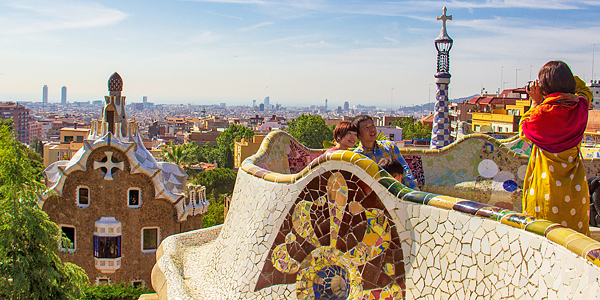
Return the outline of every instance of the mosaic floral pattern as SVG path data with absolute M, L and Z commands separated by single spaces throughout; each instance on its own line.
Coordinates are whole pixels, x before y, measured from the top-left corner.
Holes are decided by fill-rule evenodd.
M 285 219 L 258 280 L 256 291 L 277 284 L 296 284 L 296 291 L 299 299 L 396 299 L 403 297 L 404 283 L 404 273 L 403 256 L 397 231 L 388 213 L 378 197 L 367 185 L 349 172 L 327 172 L 312 180 L 300 194 L 291 212 Z

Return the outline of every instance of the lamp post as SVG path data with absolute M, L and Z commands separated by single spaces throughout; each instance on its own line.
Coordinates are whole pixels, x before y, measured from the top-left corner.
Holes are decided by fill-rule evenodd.
M 518 88 L 518 83 L 517 79 L 518 73 L 519 70 L 523 70 L 521 69 L 516 69 L 515 72 L 515 88 Z
M 432 128 L 431 143 L 430 149 L 438 149 L 446 146 L 450 144 L 450 126 L 449 111 L 448 86 L 450 82 L 449 63 L 449 52 L 453 46 L 453 41 L 448 34 L 446 28 L 446 20 L 452 20 L 452 16 L 446 16 L 447 8 L 443 7 L 443 16 L 437 16 L 437 20 L 442 20 L 443 24 L 442 29 L 439 35 L 435 40 L 435 46 L 437 50 L 437 71 L 434 77 L 437 88 L 436 97 L 436 102 L 434 110 L 434 119 Z

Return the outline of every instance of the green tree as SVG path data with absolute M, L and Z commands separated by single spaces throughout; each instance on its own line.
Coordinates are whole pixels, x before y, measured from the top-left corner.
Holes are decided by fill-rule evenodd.
M 43 142 L 38 138 L 40 137 L 33 137 L 32 141 L 30 145 L 30 148 L 34 151 L 41 156 L 43 156 Z
M 199 185 L 206 187 L 206 195 L 211 197 L 223 194 L 232 194 L 234 187 L 237 175 L 236 171 L 232 169 L 226 168 L 217 168 L 215 169 L 201 172 L 194 178 L 190 180 L 191 183 Z
M 251 139 L 254 135 L 254 131 L 245 126 L 234 124 L 230 124 L 230 126 L 221 133 L 217 139 L 218 149 L 218 153 L 212 155 L 218 162 L 219 167 L 233 168 L 234 164 L 234 160 L 233 156 L 234 150 L 234 144 L 235 140 L 240 140 L 244 138 L 247 140 Z
M 331 127 L 327 126 L 322 117 L 308 114 L 309 115 L 302 114 L 301 116 L 288 122 L 287 132 L 302 144 L 310 148 L 314 149 L 323 147 L 323 142 L 333 140 L 333 132 Z
M 210 204 L 208 208 L 207 212 L 203 217 L 202 222 L 203 228 L 215 226 L 224 223 L 224 203 L 226 195 L 219 195 L 210 199 Z
M 181 166 L 187 164 L 191 163 L 193 158 L 191 154 L 190 147 L 188 144 L 179 145 L 175 145 L 172 143 L 170 143 L 169 146 L 163 146 L 162 149 L 163 150 L 162 159 L 167 162 L 171 162 Z
M 206 186 L 206 196 L 209 200 L 210 204 L 208 208 L 208 212 L 203 216 L 203 227 L 209 227 L 221 224 L 224 222 L 224 200 L 226 196 L 230 196 L 233 192 L 237 174 L 233 169 L 225 168 L 217 168 L 212 170 L 201 172 L 194 178 L 190 180 L 191 183 Z
M 118 284 L 104 285 L 90 285 L 85 288 L 85 296 L 79 299 L 82 300 L 135 300 L 139 299 L 141 294 L 148 293 L 153 293 L 153 290 L 148 287 L 141 287 L 143 286 L 136 287 L 122 282 Z
M 415 118 L 412 116 L 410 116 L 405 118 L 399 119 L 391 123 L 391 126 L 397 126 L 402 128 L 402 139 L 427 139 L 431 138 L 431 128 L 424 125 L 419 121 L 415 122 Z
M 0 126 L 0 283 L 0 299 L 74 299 L 83 295 L 82 290 L 88 282 L 88 278 L 84 270 L 72 263 L 62 263 L 57 253 L 61 243 L 70 243 L 56 224 L 50 221 L 48 215 L 40 209 L 37 202 L 38 196 L 47 188 L 39 180 L 39 172 L 31 164 L 27 150 L 22 144 L 15 139 L 8 126 Z

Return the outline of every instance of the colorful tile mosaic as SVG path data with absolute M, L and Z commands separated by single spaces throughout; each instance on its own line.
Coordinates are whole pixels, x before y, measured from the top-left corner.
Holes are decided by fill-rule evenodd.
M 287 216 L 277 236 L 286 236 L 295 235 L 296 239 L 285 239 L 277 238 L 260 275 L 256 291 L 278 284 L 296 284 L 298 298 L 303 299 L 341 299 L 363 297 L 367 299 L 384 299 L 383 294 L 395 299 L 402 296 L 400 287 L 403 283 L 403 255 L 397 230 L 383 204 L 375 193 L 367 193 L 360 187 L 366 184 L 348 172 L 326 172 L 315 178 L 301 191 L 292 214 Z M 301 265 L 295 279 L 279 273 L 294 273 L 289 266 L 296 266 L 297 261 Z
M 281 132 L 270 134 L 257 154 L 246 160 L 239 172 L 228 216 L 224 225 L 194 232 L 168 237 L 161 245 L 153 277 L 153 286 L 161 297 L 191 299 L 475 299 L 591 299 L 600 296 L 600 243 L 557 224 L 532 218 L 510 209 L 479 202 L 477 198 L 463 199 L 451 196 L 411 190 L 393 180 L 373 162 L 358 154 L 342 151 L 320 156 L 296 174 L 283 174 L 259 167 L 289 161 L 282 156 L 276 159 L 269 158 L 271 148 L 282 152 L 294 141 Z M 432 184 L 428 169 L 444 177 L 444 186 L 458 186 L 464 180 L 479 183 L 480 193 L 498 188 L 485 197 L 507 199 L 505 193 L 522 183 L 522 166 L 528 160 L 498 141 L 484 135 L 470 135 L 441 150 L 407 151 L 407 155 L 419 156 L 423 165 L 426 191 Z M 445 168 L 462 168 L 462 172 L 449 171 Z M 591 171 L 598 166 L 586 160 Z

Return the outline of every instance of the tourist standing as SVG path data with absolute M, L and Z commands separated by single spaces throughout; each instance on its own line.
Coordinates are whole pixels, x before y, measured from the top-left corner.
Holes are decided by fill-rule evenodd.
M 526 89 L 531 99 L 531 107 L 522 117 L 520 123 L 520 137 L 533 144 L 523 187 L 523 209 L 526 214 L 558 223 L 589 236 L 589 195 L 585 169 L 581 159 L 580 145 L 587 123 L 589 102 L 592 98 L 591 92 L 582 80 L 573 75 L 567 64 L 561 61 L 550 61 L 540 69 L 537 80 L 528 85 Z

